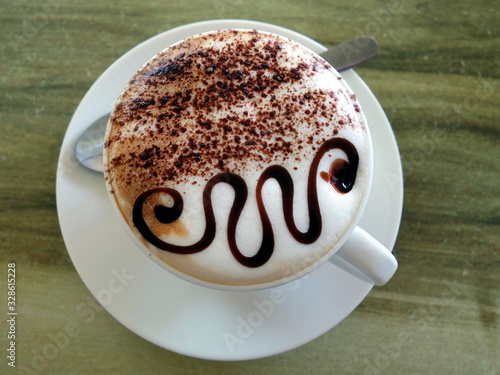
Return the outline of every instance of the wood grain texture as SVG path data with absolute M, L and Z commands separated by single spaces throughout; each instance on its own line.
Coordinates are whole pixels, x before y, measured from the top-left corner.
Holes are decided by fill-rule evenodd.
M 64 349 L 33 373 L 54 374 L 284 374 L 500 374 L 500 121 L 500 19 L 495 1 L 325 1 L 214 0 L 202 1 L 138 1 L 0 0 L 0 264 L 1 296 L 5 293 L 7 262 L 16 261 L 18 272 L 18 365 L 32 367 L 37 354 L 67 325 L 79 330 Z M 249 362 L 224 363 L 193 359 L 164 350 L 134 335 L 99 307 L 78 276 L 70 260 L 61 237 L 55 206 L 55 174 L 60 146 L 69 121 L 81 98 L 99 75 L 122 54 L 144 40 L 170 28 L 192 22 L 220 18 L 254 19 L 294 29 L 329 47 L 362 34 L 375 35 L 381 47 L 377 57 L 356 69 L 378 98 L 393 127 L 402 156 L 405 186 L 404 212 L 395 252 L 401 267 L 387 286 L 375 288 L 357 309 L 336 328 L 308 344 L 285 354 Z M 81 306 L 93 306 L 94 316 L 79 314 Z M 16 373 L 1 358 L 0 373 Z M 1 320 L 2 345 L 6 346 L 6 322 Z

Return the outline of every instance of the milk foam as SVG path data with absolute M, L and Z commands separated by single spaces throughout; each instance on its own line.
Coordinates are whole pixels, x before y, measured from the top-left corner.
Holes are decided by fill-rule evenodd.
M 370 152 L 368 128 L 356 98 L 339 75 L 324 61 L 289 39 L 261 32 L 225 30 L 193 37 L 161 52 L 136 73 L 118 99 L 108 125 L 104 159 L 106 181 L 114 202 L 127 224 L 153 255 L 180 272 L 211 283 L 237 285 L 260 284 L 291 276 L 309 267 L 328 253 L 351 227 L 366 196 L 370 178 Z M 342 195 L 320 176 L 320 171 L 328 171 L 333 160 L 347 157 L 342 150 L 334 149 L 326 153 L 319 164 L 316 180 L 322 227 L 320 237 L 311 244 L 302 244 L 293 237 L 285 224 L 281 188 L 275 179 L 266 180 L 262 189 L 262 199 L 274 233 L 274 250 L 269 260 L 258 267 L 248 267 L 236 260 L 229 248 L 227 231 L 229 214 L 235 198 L 235 190 L 227 183 L 217 183 L 211 194 L 216 226 L 215 237 L 207 248 L 194 254 L 178 254 L 159 249 L 144 239 L 133 221 L 133 207 L 139 195 L 152 188 L 167 187 L 179 192 L 183 200 L 182 212 L 176 221 L 164 225 L 155 219 L 153 205 L 172 206 L 172 198 L 167 194 L 156 194 L 147 200 L 142 211 L 148 227 L 161 240 L 178 246 L 190 246 L 202 238 L 206 226 L 203 196 L 207 182 L 215 175 L 229 172 L 244 178 L 248 191 L 247 200 L 236 227 L 236 242 L 243 256 L 253 256 L 262 243 L 263 228 L 256 198 L 257 184 L 264 170 L 270 165 L 281 165 L 289 172 L 294 183 L 294 219 L 299 230 L 306 231 L 309 226 L 307 194 L 307 181 L 312 160 L 324 142 L 335 137 L 346 139 L 355 146 L 360 158 L 354 185 L 348 193 Z

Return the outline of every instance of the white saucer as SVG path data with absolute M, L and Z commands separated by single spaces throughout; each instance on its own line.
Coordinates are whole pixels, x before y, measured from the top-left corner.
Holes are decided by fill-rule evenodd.
M 252 21 L 230 20 L 217 20 L 186 25 L 160 34 L 144 42 L 121 57 L 101 75 L 82 100 L 72 119 L 63 142 L 57 172 L 57 206 L 61 229 L 70 256 L 80 276 L 91 292 L 118 321 L 144 339 L 169 350 L 194 357 L 216 360 L 243 360 L 259 358 L 281 353 L 307 343 L 331 329 L 347 316 L 365 298 L 372 286 L 350 275 L 331 263 L 327 263 L 302 280 L 271 290 L 241 293 L 217 291 L 194 285 L 171 275 L 138 250 L 119 222 L 106 192 L 103 177 L 80 166 L 73 155 L 73 148 L 78 136 L 91 122 L 110 111 L 112 104 L 134 72 L 153 55 L 167 46 L 193 34 L 223 28 L 253 28 L 287 36 L 319 53 L 325 50 L 323 46 L 300 34 L 277 26 Z M 391 126 L 373 93 L 352 69 L 341 73 L 358 96 L 371 127 L 374 147 L 375 169 L 373 186 L 368 204 L 360 225 L 391 250 L 394 246 L 401 219 L 403 195 L 401 160 Z

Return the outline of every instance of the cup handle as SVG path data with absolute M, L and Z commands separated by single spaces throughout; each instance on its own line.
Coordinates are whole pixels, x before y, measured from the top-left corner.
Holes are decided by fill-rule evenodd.
M 393 254 L 368 233 L 359 227 L 356 227 L 345 243 L 330 259 L 330 261 L 346 271 L 359 278 L 374 285 L 381 286 L 387 283 L 394 274 L 398 266 L 397 261 Z

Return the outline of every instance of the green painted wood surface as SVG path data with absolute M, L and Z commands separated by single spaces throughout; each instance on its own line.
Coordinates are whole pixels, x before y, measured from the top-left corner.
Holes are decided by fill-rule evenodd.
M 79 319 L 74 307 L 95 301 L 78 276 L 70 260 L 60 234 L 55 203 L 55 173 L 59 150 L 67 125 L 81 98 L 99 75 L 118 57 L 145 39 L 173 27 L 200 20 L 223 18 L 252 19 L 277 24 L 300 32 L 327 46 L 364 34 L 374 35 L 380 43 L 379 56 L 356 69 L 379 99 L 392 124 L 401 151 L 405 177 L 405 201 L 400 233 L 394 252 L 401 265 L 395 277 L 384 288 L 375 288 L 358 308 L 333 330 L 304 346 L 278 356 L 248 362 L 226 363 L 198 360 L 163 350 L 131 333 L 106 312 L 99 309 L 89 323 L 79 321 L 79 331 L 67 346 L 34 373 L 60 374 L 370 374 L 500 374 L 500 120 L 500 18 L 496 1 L 310 1 L 246 1 L 240 0 L 174 1 L 138 1 L 0 0 L 0 240 L 0 314 L 6 313 L 7 262 L 16 261 L 18 289 L 17 364 L 32 367 L 35 356 L 67 323 Z M 0 325 L 1 348 L 7 347 L 5 314 Z M 0 360 L 0 373 L 14 373 L 3 354 Z

